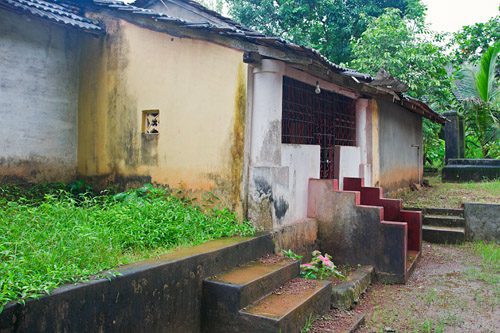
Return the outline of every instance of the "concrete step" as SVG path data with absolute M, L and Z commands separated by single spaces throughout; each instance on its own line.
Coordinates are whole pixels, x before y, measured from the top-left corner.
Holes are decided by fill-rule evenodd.
M 203 332 L 231 332 L 238 323 L 239 319 L 238 311 L 250 304 L 269 294 L 281 286 L 288 281 L 298 276 L 300 271 L 300 261 L 274 256 L 250 262 L 219 275 L 203 280 L 203 287 L 202 310 Z
M 465 219 L 462 217 L 451 216 L 435 215 L 425 215 L 423 220 L 423 224 L 426 225 L 440 226 L 447 227 L 459 227 L 464 228 L 465 226 Z
M 429 207 L 431 208 L 426 208 L 424 214 L 435 215 L 454 216 L 463 217 L 463 213 L 464 211 L 463 209 L 455 208 L 457 209 L 451 208 L 441 208 Z
M 437 208 L 433 207 L 425 208 L 406 207 L 403 209 L 408 210 L 421 211 L 425 215 L 433 215 L 450 216 L 463 217 L 464 211 L 463 209 L 455 208 Z
M 324 313 L 330 309 L 331 286 L 331 282 L 327 281 L 311 280 L 296 278 L 287 283 L 281 288 L 257 302 L 240 311 L 240 326 L 233 331 L 242 332 L 254 332 L 271 333 L 280 332 L 284 333 L 291 332 L 300 332 L 308 318 L 320 315 Z
M 424 225 L 422 229 L 423 229 L 423 240 L 433 243 L 452 244 L 457 244 L 465 242 L 465 232 L 464 228 L 458 227 L 454 227 L 434 226 Z
M 366 265 L 368 266 L 361 266 L 349 274 L 345 282 L 332 286 L 331 306 L 334 308 L 346 310 L 352 309 L 359 300 L 360 296 L 364 293 L 371 284 L 374 274 L 374 270 L 372 266 Z

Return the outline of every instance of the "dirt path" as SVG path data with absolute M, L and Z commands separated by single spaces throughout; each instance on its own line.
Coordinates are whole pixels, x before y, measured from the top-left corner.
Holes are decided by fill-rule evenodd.
M 310 332 L 338 332 L 339 327 L 349 327 L 340 317 L 355 318 L 358 313 L 366 313 L 366 323 L 356 332 L 496 332 L 500 332 L 500 295 L 499 272 L 495 272 L 483 264 L 480 257 L 474 253 L 471 245 L 453 246 L 437 245 L 424 243 L 423 255 L 410 279 L 406 285 L 392 285 L 374 284 L 354 311 L 344 313 L 334 310 L 330 315 L 332 327 L 326 327 L 325 322 L 318 321 Z

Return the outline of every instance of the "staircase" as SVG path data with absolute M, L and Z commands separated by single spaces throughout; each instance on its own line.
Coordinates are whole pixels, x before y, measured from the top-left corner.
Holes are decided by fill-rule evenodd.
M 409 210 L 422 211 L 423 216 L 423 240 L 431 243 L 454 244 L 460 244 L 465 242 L 465 222 L 463 209 L 428 208 L 419 209 L 413 208 L 409 208 Z
M 307 280 L 299 278 L 299 261 L 283 258 L 270 261 L 262 260 L 256 260 L 235 268 L 220 275 L 209 278 L 203 281 L 202 316 L 202 332 L 299 332 L 309 317 L 319 315 L 329 310 L 331 294 L 331 283 L 327 281 Z
M 308 216 L 318 220 L 321 249 L 333 255 L 335 260 L 341 264 L 358 265 L 356 264 L 371 265 L 375 268 L 378 278 L 386 282 L 405 283 L 421 253 L 422 229 L 422 213 L 403 209 L 401 200 L 383 198 L 383 190 L 378 187 L 365 187 L 362 178 L 349 178 L 345 177 L 343 183 L 343 190 L 339 189 L 337 180 L 310 180 Z

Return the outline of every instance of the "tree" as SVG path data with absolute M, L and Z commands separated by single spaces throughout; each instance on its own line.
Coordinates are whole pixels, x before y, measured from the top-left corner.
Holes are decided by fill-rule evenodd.
M 469 138 L 468 142 L 474 144 L 478 142 L 482 157 L 487 157 L 500 158 L 499 152 L 500 146 L 498 140 L 498 136 L 500 132 L 499 124 L 500 114 L 500 107 L 498 81 L 496 75 L 498 54 L 500 50 L 500 42 L 496 42 L 493 46 L 487 48 L 480 58 L 479 66 L 477 67 L 470 64 L 463 64 L 460 79 L 456 81 L 457 90 L 456 95 L 461 102 L 467 128 L 466 130 Z
M 472 25 L 464 26 L 459 32 L 455 33 L 449 47 L 454 50 L 454 60 L 456 64 L 471 63 L 477 63 L 482 53 L 500 39 L 500 16 L 496 16 L 484 23 L 477 23 Z
M 315 48 L 332 61 L 338 63 L 344 63 L 351 60 L 351 47 L 349 41 L 353 38 L 357 38 L 362 34 L 371 18 L 380 16 L 386 8 L 398 8 L 403 14 L 413 18 L 424 16 L 425 9 L 420 0 L 354 0 L 348 1 L 338 0 L 226 0 L 231 16 L 245 26 L 255 29 L 267 34 L 278 36 L 299 44 Z
M 401 15 L 400 11 L 396 9 L 387 9 L 384 14 L 370 22 L 366 30 L 358 39 L 354 39 L 351 44 L 354 59 L 347 65 L 353 68 L 374 75 L 383 68 L 409 86 L 408 95 L 426 101 L 435 110 L 441 112 L 456 107 L 457 102 L 452 90 L 452 81 L 447 71 L 451 58 L 445 54 L 444 49 L 438 44 L 435 36 L 428 32 L 422 18 L 412 19 Z M 444 143 L 438 136 L 440 126 L 425 120 L 424 125 L 424 152 L 426 160 L 430 164 L 441 164 L 444 156 Z
M 199 0 L 200 3 L 208 8 L 223 14 L 224 4 L 224 0 Z

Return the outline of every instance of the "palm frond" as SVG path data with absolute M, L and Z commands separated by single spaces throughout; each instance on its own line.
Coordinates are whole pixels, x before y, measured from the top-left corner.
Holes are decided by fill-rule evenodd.
M 500 49 L 500 42 L 497 42 L 492 46 L 488 48 L 482 56 L 480 61 L 479 72 L 477 73 L 475 78 L 476 88 L 480 97 L 482 101 L 487 102 L 493 102 L 493 98 L 496 98 L 498 89 L 495 76 L 496 64 L 498 56 Z

